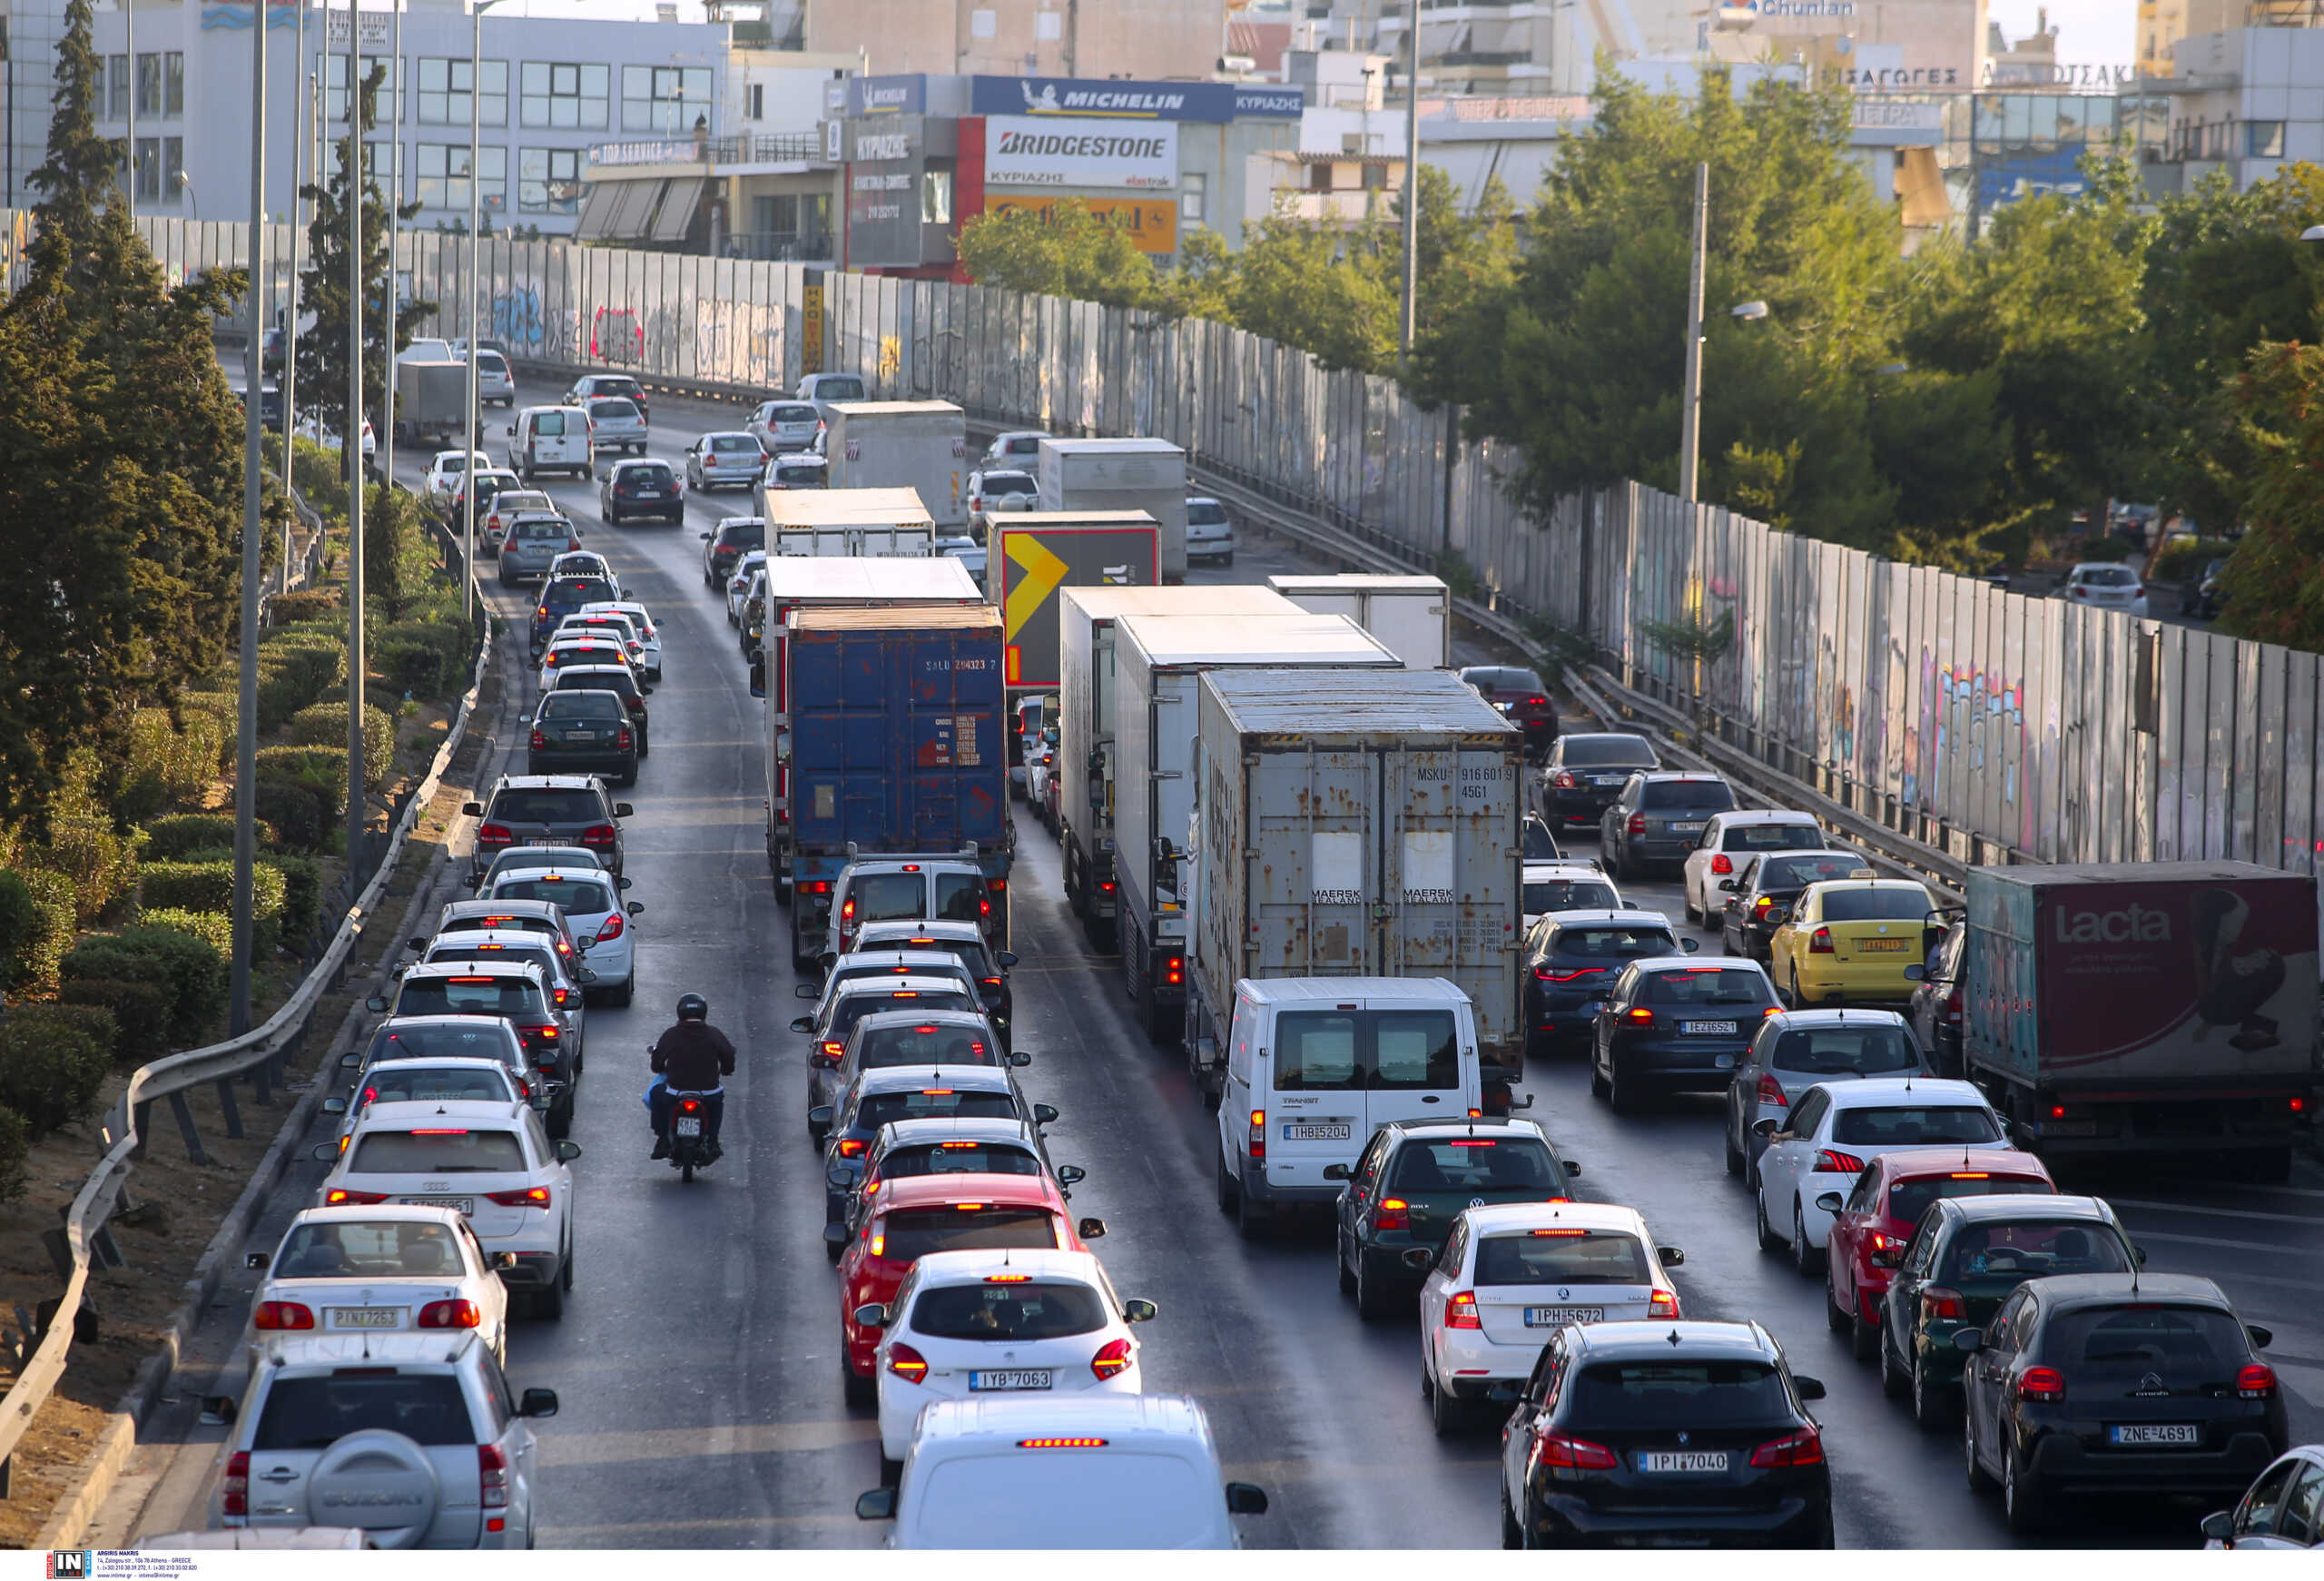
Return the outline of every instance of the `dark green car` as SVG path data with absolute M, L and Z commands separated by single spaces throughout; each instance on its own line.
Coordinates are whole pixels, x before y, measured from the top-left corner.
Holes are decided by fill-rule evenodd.
M 1359 1316 L 1368 1320 L 1388 1314 L 1392 1301 L 1411 1302 L 1426 1276 L 1403 1261 L 1407 1250 L 1439 1250 L 1461 1211 L 1475 1205 L 1571 1200 L 1570 1178 L 1581 1172 L 1579 1165 L 1561 1160 L 1538 1124 L 1523 1119 L 1407 1119 L 1388 1122 L 1377 1130 L 1354 1165 L 1328 1165 L 1324 1177 L 1345 1181 L 1337 1201 L 1336 1248 L 1340 1289 L 1355 1296 Z
M 2145 1257 L 2131 1245 L 2109 1204 L 2096 1197 L 2059 1195 L 2008 1195 L 1941 1199 L 1929 1205 L 1903 1251 L 1875 1251 L 1873 1259 L 1898 1258 L 1878 1326 L 1883 1389 L 1893 1398 L 1909 1396 L 1916 1420 L 1925 1428 L 1943 1428 L 1956 1419 L 1965 1355 L 1954 1345 L 1955 1331 L 1989 1326 L 2003 1300 L 2027 1280 L 2053 1275 L 2128 1272 Z

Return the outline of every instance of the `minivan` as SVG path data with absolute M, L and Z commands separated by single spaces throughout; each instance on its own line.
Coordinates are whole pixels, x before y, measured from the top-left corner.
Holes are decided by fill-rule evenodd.
M 1375 1130 L 1391 1120 L 1463 1118 L 1482 1112 L 1482 1087 L 1474 1008 L 1464 992 L 1444 978 L 1312 977 L 1237 981 L 1218 1122 L 1217 1206 L 1234 1215 L 1244 1236 L 1256 1235 L 1277 1205 L 1335 1204 L 1342 1182 L 1325 1172 L 1332 1165 L 1353 1166 Z
M 525 408 L 507 429 L 509 466 L 527 483 L 542 471 L 564 471 L 594 482 L 595 471 L 588 416 L 581 408 L 571 406 Z

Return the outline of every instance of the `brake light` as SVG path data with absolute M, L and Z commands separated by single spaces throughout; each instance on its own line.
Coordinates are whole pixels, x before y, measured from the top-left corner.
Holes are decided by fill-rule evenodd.
M 1620 1465 L 1615 1453 L 1605 1446 L 1560 1434 L 1544 1434 L 1537 1442 L 1534 1453 L 1535 1464 L 1545 1467 L 1578 1469 L 1614 1469 Z
M 537 608 L 536 617 L 537 620 L 545 620 L 548 618 L 551 613 L 547 606 L 544 605 Z M 569 547 L 577 548 L 577 544 Z
M 2304 1112 L 2306 1108 L 2306 1101 L 2304 1097 L 2299 1096 L 2292 1096 L 2288 1101 L 2289 1110 L 2295 1114 Z
M 2277 1378 L 2270 1366 L 2255 1363 L 2240 1368 L 2237 1379 L 2237 1391 L 2240 1398 L 2250 1399 L 2273 1398 L 2277 1391 Z
M 1924 1287 L 1921 1292 L 1922 1317 L 1924 1321 L 1945 1320 L 1959 1321 L 1965 1319 L 1965 1302 L 1959 1292 L 1948 1287 Z
M 837 1042 L 826 1040 L 822 1042 L 822 1052 L 836 1059 L 843 1052 L 843 1043 Z
M 817 894 L 828 894 L 832 888 L 829 881 L 815 881 L 797 886 L 801 892 Z
M 1649 1319 L 1662 1318 L 1677 1319 L 1680 1316 L 1678 1298 L 1674 1290 L 1657 1289 L 1651 1292 Z
M 1099 888 L 1101 893 L 1112 893 L 1116 887 L 1116 882 L 1109 880 L 1100 882 Z
M 2086 599 L 2088 596 L 2086 589 L 2078 584 L 2069 588 L 2069 598 L 2074 599 Z
M 1108 1446 L 1108 1440 L 1101 1438 L 1083 1437 L 1067 1437 L 1063 1438 L 1037 1438 L 1017 1441 L 1016 1448 L 1033 1449 L 1102 1448 Z
M 1006 889 L 1007 880 L 1003 877 L 990 877 L 987 882 L 986 888 L 989 893 L 1000 893 Z
M 256 1329 L 271 1331 L 310 1330 L 316 1327 L 314 1312 L 309 1307 L 294 1301 L 267 1301 L 257 1304 L 252 1325 Z
M 617 832 L 614 825 L 609 823 L 592 825 L 581 835 L 581 843 L 586 845 L 612 845 L 617 837 Z
M 507 1476 L 508 1468 L 506 1455 L 497 1445 L 484 1444 L 478 1447 L 480 1505 L 486 1508 L 504 1508 L 508 1501 Z
M 1734 871 L 1732 862 L 1724 853 L 1715 854 L 1709 867 L 1710 872 L 1715 874 L 1730 874 Z
M 852 896 L 843 903 L 841 909 L 841 921 L 843 926 L 852 925 L 856 911 L 856 900 Z
M 1544 697 L 1532 697 L 1525 699 L 1525 706 L 1537 707 L 1545 706 L 1549 700 Z
M 528 1207 L 547 1210 L 551 1206 L 552 1197 L 551 1189 L 544 1185 L 488 1193 L 487 1200 L 498 1205 L 515 1207 Z
M 1174 955 L 1167 958 L 1165 974 L 1165 984 L 1171 986 L 1181 986 L 1184 983 L 1184 961 L 1182 956 Z
M 532 749 L 537 750 L 546 749 L 547 744 L 546 738 L 543 732 L 537 728 L 530 733 L 529 746 Z
M 864 1152 L 866 1144 L 862 1140 L 852 1138 L 842 1138 L 837 1144 L 839 1153 L 843 1158 L 855 1158 Z
M 1250 1111 L 1247 1143 L 1247 1156 L 1254 1161 L 1265 1161 L 1265 1112 L 1261 1110 Z
M 1624 1018 L 1627 1023 L 1635 1027 L 1641 1028 L 1651 1028 L 1655 1023 L 1655 1016 L 1651 1009 L 1642 1006 L 1632 1008 L 1627 1012 Z
M 1645 820 L 1642 814 L 1635 813 L 1630 815 L 1627 825 L 1627 833 L 1632 836 L 1642 836 L 1645 833 Z
M 385 1193 L 369 1192 L 333 1188 L 325 1192 L 325 1206 L 374 1205 L 387 1201 Z
M 1817 927 L 1810 937 L 1809 950 L 1810 954 L 1834 954 L 1834 946 L 1828 928 Z
M 600 925 L 596 936 L 596 942 L 601 944 L 622 937 L 625 928 L 625 920 L 617 911 L 608 914 Z
M 1823 1464 L 1824 1458 L 1818 1431 L 1811 1426 L 1761 1445 L 1751 1453 L 1749 1465 L 1762 1468 L 1807 1467 Z
M 622 727 L 617 731 L 616 745 L 617 750 L 630 750 L 633 742 L 632 732 L 626 727 Z
M 1569 971 L 1560 971 L 1545 966 L 1537 966 L 1534 970 L 1534 976 L 1539 981 L 1565 983 L 1598 975 L 1602 969 L 1593 968 L 1584 968 Z
M 222 1487 L 222 1515 L 231 1517 L 247 1517 L 250 1458 L 249 1452 L 237 1451 L 231 1456 Z
M 1384 1198 L 1375 1206 L 1374 1225 L 1375 1230 L 1409 1230 L 1409 1202 L 1403 1199 Z
M 891 1372 L 908 1382 L 916 1384 L 923 1381 L 928 1370 L 928 1362 L 915 1349 L 902 1342 L 890 1345 L 886 1365 Z
M 1776 903 L 1763 894 L 1758 899 L 1751 903 L 1751 909 L 1758 912 L 1775 911 Z
M 1131 1363 L 1132 1354 L 1130 1342 L 1126 1339 L 1116 1339 L 1101 1348 L 1093 1358 L 1090 1366 L 1093 1373 L 1099 1381 L 1111 1379 L 1126 1370 Z
M 567 990 L 562 987 L 557 987 L 552 991 L 554 1001 L 558 1006 L 563 1006 L 566 1002 Z
M 1472 1291 L 1459 1291 L 1449 1297 L 1442 1326 L 1448 1329 L 1481 1330 L 1482 1327 L 1481 1318 L 1475 1304 L 1476 1299 Z
M 2020 1377 L 2015 1387 L 2020 1398 L 2032 1401 L 2053 1402 L 2064 1398 L 2066 1382 L 2060 1371 L 2045 1367 L 2028 1368 Z
M 1855 1155 L 1835 1149 L 1825 1149 L 1818 1151 L 1813 1172 L 1827 1172 L 1852 1173 L 1859 1172 L 1864 1167 L 1863 1161 Z
M 478 829 L 475 839 L 478 845 L 502 845 L 513 842 L 514 833 L 508 826 L 496 823 L 485 823 Z
M 1787 1101 L 1780 1085 L 1770 1073 L 1763 1072 L 1758 1079 L 1756 1093 L 1756 1102 L 1761 1104 L 1770 1104 L 1779 1107 L 1787 1107 Z
M 480 1310 L 475 1302 L 466 1299 L 445 1299 L 427 1303 L 417 1316 L 417 1327 L 420 1329 L 473 1329 L 480 1326 Z
M 1944 1003 L 1944 1018 L 1949 1022 L 1959 1022 L 1963 1015 L 1964 1001 L 1962 990 L 1956 986 L 1949 991 Z M 2293 1104 L 2296 1111 L 2299 1106 L 2299 1100 L 2294 1099 Z
M 531 1038 L 547 1042 L 554 1042 L 559 1037 L 559 1029 L 556 1024 L 545 1023 L 526 1030 L 525 1035 Z

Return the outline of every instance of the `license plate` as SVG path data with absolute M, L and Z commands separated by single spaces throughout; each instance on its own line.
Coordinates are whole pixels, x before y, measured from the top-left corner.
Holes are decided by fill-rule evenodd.
M 1738 1023 L 1731 1021 L 1697 1021 L 1679 1023 L 1681 1034 L 1713 1035 L 1734 1035 L 1738 1031 Z
M 1723 1473 L 1728 1469 L 1729 1457 L 1724 1452 L 1684 1451 L 1660 1451 L 1657 1452 L 1640 1452 L 1637 1456 L 1638 1469 L 1644 1472 L 1669 1473 Z
M 635 493 L 635 498 L 638 499 L 656 499 L 662 497 L 659 490 L 640 489 Z
M 1053 1369 L 1024 1369 L 974 1370 L 970 1373 L 970 1388 L 975 1392 L 1045 1390 L 1052 1388 Z
M 1594 776 L 1591 783 L 1595 786 L 1600 787 L 1619 786 L 1626 783 L 1626 776 Z
M 2111 1426 L 2108 1430 L 2110 1443 L 2125 1447 L 2162 1446 L 2196 1446 L 2201 1444 L 2200 1428 L 2194 1424 L 2137 1424 Z
M 1701 820 L 1672 822 L 1669 826 L 1671 833 L 1678 834 L 1699 834 L 1706 827 L 1706 822 Z
M 325 1316 L 330 1328 L 346 1329 L 395 1329 L 400 1325 L 401 1309 L 373 1308 L 327 1308 Z
M 1603 1307 L 1530 1307 L 1525 1309 L 1524 1322 L 1528 1328 L 1558 1327 L 1573 1323 L 1594 1323 L 1605 1320 Z
M 528 848 L 537 847 L 549 847 L 562 845 L 566 843 L 554 838 L 528 839 L 525 844 Z
M 1319 1124 L 1295 1124 L 1287 1123 L 1283 1126 L 1284 1140 L 1287 1141 L 1344 1141 L 1352 1140 L 1352 1126 L 1348 1123 Z
M 1899 953 L 1906 948 L 1908 941 L 1901 938 L 1874 938 L 1859 940 L 1857 944 L 1859 953 Z
M 680 1117 L 675 1121 L 674 1129 L 676 1136 L 699 1138 L 703 1132 L 703 1123 L 699 1117 Z
M 598 732 L 576 730 L 570 733 L 567 739 L 576 742 L 596 742 L 601 738 Z
M 475 1202 L 472 1197 L 420 1196 L 398 1198 L 399 1204 L 454 1209 L 465 1215 L 473 1215 Z

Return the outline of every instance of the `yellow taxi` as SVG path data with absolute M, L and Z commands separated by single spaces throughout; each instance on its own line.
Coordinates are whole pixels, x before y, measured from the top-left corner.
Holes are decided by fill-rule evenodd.
M 1923 884 L 1914 881 L 1878 878 L 1867 867 L 1848 878 L 1808 884 L 1770 942 L 1770 972 L 1779 998 L 1794 1008 L 1823 1003 L 1909 1000 L 1915 984 L 1905 976 L 1905 968 L 1923 963 L 1923 930 L 1935 904 Z

